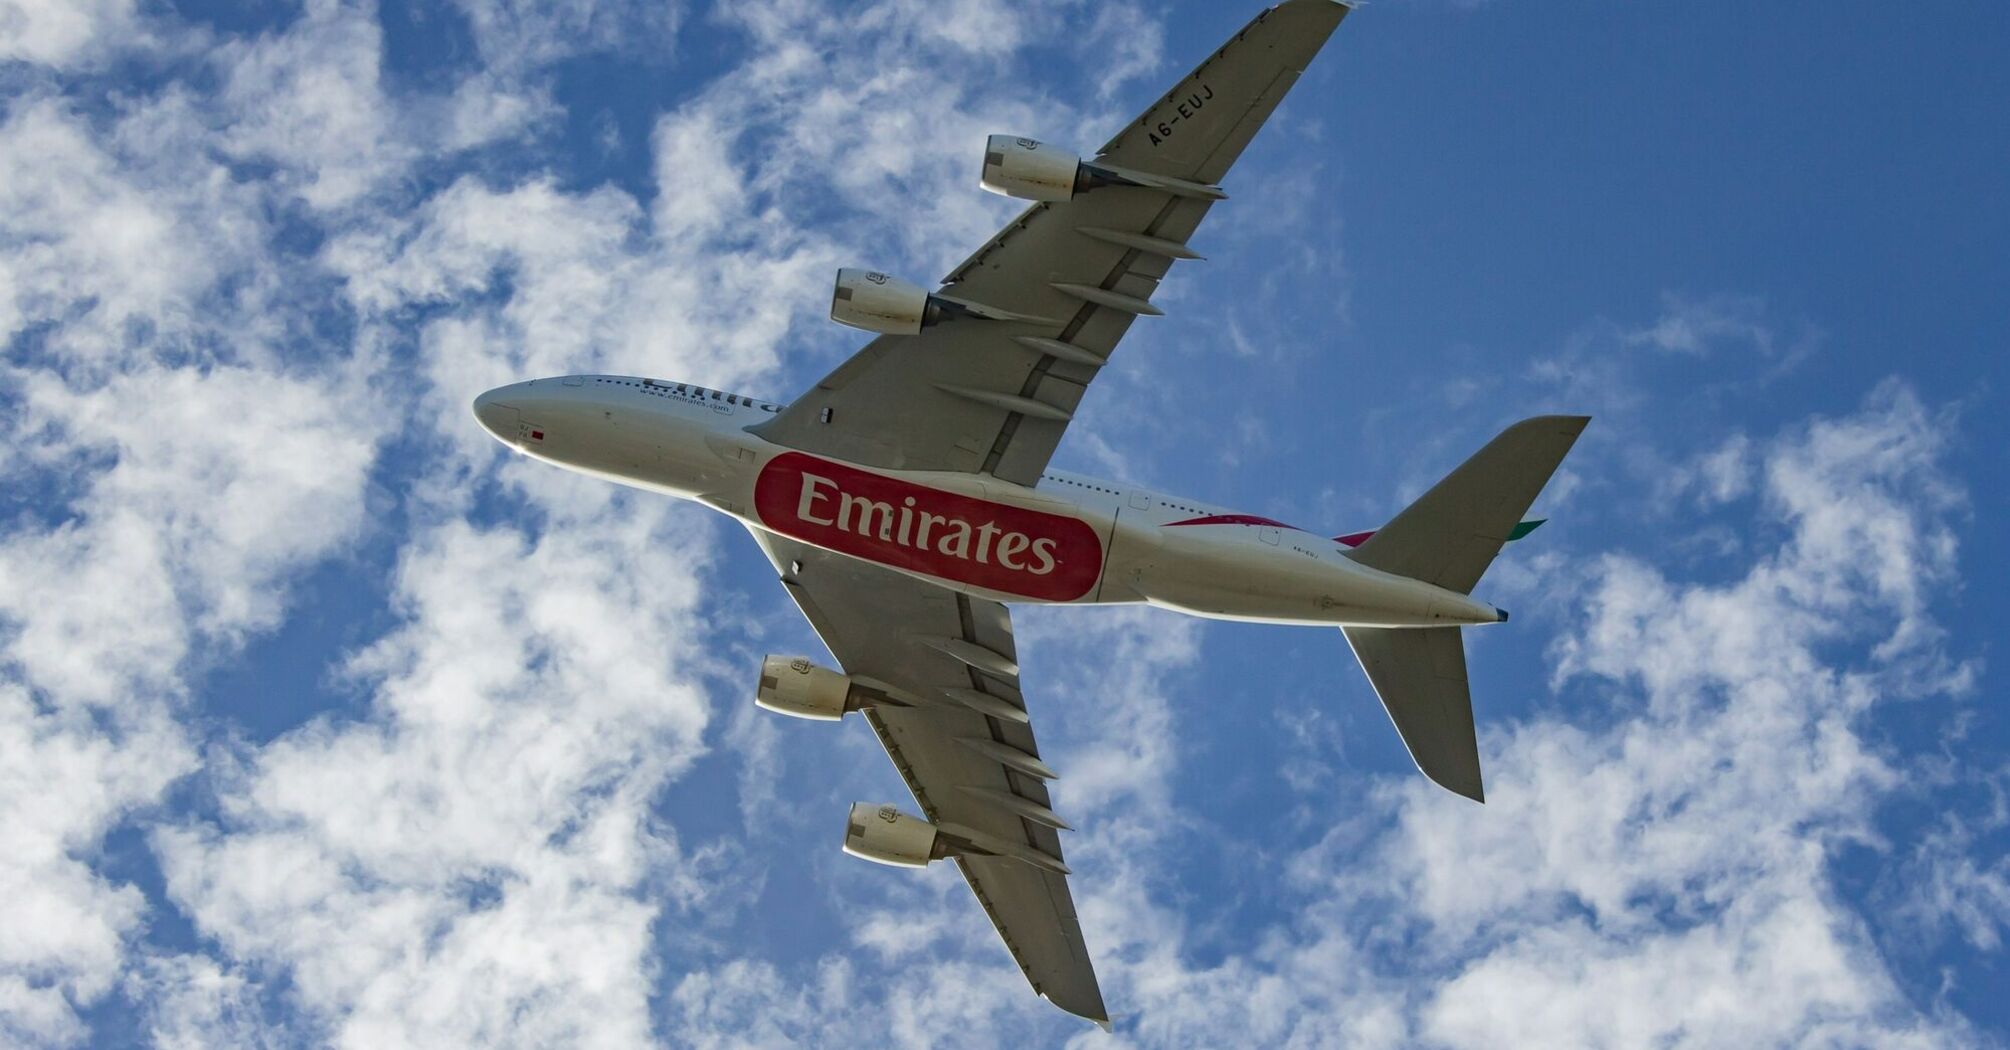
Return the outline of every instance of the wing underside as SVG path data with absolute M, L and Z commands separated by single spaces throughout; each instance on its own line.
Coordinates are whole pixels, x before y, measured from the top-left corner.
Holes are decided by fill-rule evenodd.
M 940 640 L 954 638 L 1016 662 L 1009 612 L 998 603 L 973 598 L 763 531 L 754 533 L 780 574 L 782 582 L 847 675 L 887 685 L 908 697 L 937 699 L 913 706 L 873 705 L 863 713 L 927 818 L 939 826 L 963 826 L 1061 860 L 1062 851 L 1046 781 L 1018 767 L 1041 767 L 1031 724 L 991 716 L 946 698 L 945 690 L 974 690 L 1024 711 L 1016 673 L 979 669 L 945 652 Z M 996 856 L 958 856 L 954 860 L 1033 988 L 1063 1009 L 1102 1023 L 1108 1019 L 1065 876 L 1021 860 Z
M 1198 257 L 1184 246 L 1222 193 L 1214 189 L 1349 9 L 1330 0 L 1290 0 L 1262 13 L 1106 144 L 1092 162 L 1163 180 L 1171 186 L 1120 185 L 1095 188 L 1064 201 L 1033 204 L 948 275 L 939 294 L 979 304 L 1021 319 L 954 319 L 912 334 L 878 337 L 757 431 L 771 442 L 871 466 L 987 473 L 1022 485 L 1037 482 L 1089 385 L 1137 317 L 1161 312 L 1149 302 L 1176 259 Z

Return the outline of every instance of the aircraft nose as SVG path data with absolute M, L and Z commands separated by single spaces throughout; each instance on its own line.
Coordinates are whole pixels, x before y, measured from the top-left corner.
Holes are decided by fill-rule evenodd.
M 504 400 L 516 387 L 506 386 L 487 391 L 478 396 L 473 403 L 474 414 L 483 427 L 496 437 L 506 443 L 514 441 L 517 435 L 519 416 L 517 408 Z

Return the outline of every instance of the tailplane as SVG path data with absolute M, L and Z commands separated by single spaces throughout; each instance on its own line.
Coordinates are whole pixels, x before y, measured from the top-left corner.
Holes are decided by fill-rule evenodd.
M 1546 416 L 1525 420 L 1508 428 L 1383 527 L 1362 539 L 1348 555 L 1371 568 L 1417 579 L 1461 593 L 1469 593 L 1505 543 L 1534 527 L 1521 519 L 1590 420 L 1581 416 Z M 1460 627 L 1413 628 L 1343 627 L 1357 658 L 1419 769 L 1434 782 L 1460 795 L 1483 802 L 1485 798 Z

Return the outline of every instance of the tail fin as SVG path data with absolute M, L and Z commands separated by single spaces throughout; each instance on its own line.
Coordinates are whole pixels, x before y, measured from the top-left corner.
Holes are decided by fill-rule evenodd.
M 1479 756 L 1460 627 L 1394 628 L 1350 627 L 1342 629 L 1416 765 L 1428 778 L 1451 791 L 1477 801 L 1484 802 Z
M 1590 420 L 1583 416 L 1542 416 L 1515 423 L 1348 554 L 1371 567 L 1469 594 Z
M 1348 554 L 1372 568 L 1418 579 L 1468 594 L 1505 543 L 1527 531 L 1521 519 L 1587 424 L 1590 417 L 1550 416 L 1527 419 L 1510 427 Z M 1394 628 L 1348 627 L 1343 631 L 1415 763 L 1432 781 L 1462 796 L 1484 802 L 1480 762 L 1460 627 Z

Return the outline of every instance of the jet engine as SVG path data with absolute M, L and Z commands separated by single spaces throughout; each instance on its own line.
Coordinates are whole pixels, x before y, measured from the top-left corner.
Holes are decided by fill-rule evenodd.
M 1210 200 L 1225 199 L 1226 193 L 1218 186 L 1098 161 L 1090 163 L 1063 149 L 1028 138 L 1009 135 L 992 135 L 987 138 L 980 184 L 983 189 L 1011 197 L 1042 202 L 1064 202 L 1081 193 L 1101 187 L 1143 187 L 1179 197 Z M 1147 237 L 1156 244 L 1144 245 L 1132 243 L 1138 234 L 1123 234 L 1114 242 L 1166 254 L 1160 246 L 1182 248 L 1184 246 Z M 1176 258 L 1199 258 L 1183 251 L 1172 254 Z
M 1007 135 L 992 135 L 987 139 L 980 185 L 985 190 L 1010 197 L 1029 200 L 1055 202 L 1070 200 L 1080 190 L 1087 189 L 1090 176 L 1079 157 L 1063 149 L 1029 138 Z
M 934 860 L 950 856 L 986 856 L 1017 860 L 1049 872 L 1067 875 L 1070 869 L 1057 857 L 1027 843 L 1012 842 L 958 823 L 935 824 L 900 811 L 893 804 L 854 803 L 848 816 L 843 850 L 848 854 L 879 863 L 907 867 L 923 867 Z
M 913 335 L 942 317 L 942 308 L 925 289 L 887 274 L 858 268 L 843 268 L 838 271 L 830 313 L 831 320 L 851 327 L 884 334 Z
M 937 828 L 926 820 L 901 812 L 894 805 L 859 802 L 851 806 L 843 848 L 846 853 L 868 860 L 893 866 L 922 867 L 943 855 L 941 839 Z
M 884 334 L 915 335 L 925 327 L 952 318 L 1029 322 L 1059 326 L 1058 320 L 1003 309 L 964 298 L 929 293 L 921 287 L 880 272 L 845 267 L 837 273 L 830 314 L 831 319 L 847 326 Z
M 848 676 L 816 665 L 806 658 L 770 655 L 763 660 L 756 696 L 756 705 L 767 710 L 796 717 L 819 720 L 838 720 L 856 705 L 851 702 L 851 681 Z

